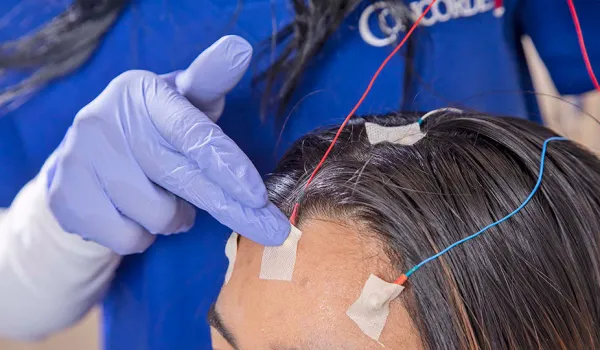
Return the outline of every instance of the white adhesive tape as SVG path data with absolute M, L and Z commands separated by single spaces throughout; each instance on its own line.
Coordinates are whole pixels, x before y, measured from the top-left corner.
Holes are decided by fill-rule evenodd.
M 288 237 L 281 246 L 271 247 L 265 247 L 263 253 L 259 278 L 267 280 L 272 280 L 291 281 L 293 274 L 296 259 L 297 247 L 302 233 L 299 229 L 292 225 L 291 231 Z
M 382 126 L 374 123 L 366 122 L 365 125 L 367 135 L 369 142 L 373 145 L 384 142 L 387 142 L 404 145 L 413 145 L 427 135 L 420 131 L 420 125 L 417 123 L 407 125 L 391 127 Z
M 238 242 L 239 236 L 236 232 L 232 232 L 226 244 L 225 249 L 225 254 L 229 262 L 227 270 L 225 276 L 225 284 L 227 284 L 232 275 L 235 262 L 237 254 L 238 246 Z
M 387 282 L 372 274 L 371 274 L 365 284 L 359 297 L 350 307 L 346 313 L 358 326 L 364 334 L 376 341 L 378 341 L 387 321 L 389 314 L 389 305 L 392 300 L 399 296 L 404 289 L 401 285 Z

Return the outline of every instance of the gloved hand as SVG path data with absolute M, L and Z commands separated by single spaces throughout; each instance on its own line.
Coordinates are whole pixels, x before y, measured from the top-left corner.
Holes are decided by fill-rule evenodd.
M 238 147 L 213 121 L 220 116 L 224 105 L 224 95 L 239 82 L 251 60 L 252 48 L 244 39 L 233 36 L 223 38 L 205 51 L 185 70 L 161 76 L 145 71 L 129 71 L 114 79 L 97 98 L 79 112 L 61 144 L 54 153 L 48 171 L 48 199 L 51 210 L 63 229 L 110 248 L 121 255 L 142 252 L 152 244 L 156 234 L 170 234 L 189 230 L 194 223 L 195 210 L 189 203 L 208 212 L 223 224 L 258 243 L 269 245 L 281 244 L 289 233 L 290 225 L 286 218 L 268 199 L 264 184 L 258 172 L 248 158 Z

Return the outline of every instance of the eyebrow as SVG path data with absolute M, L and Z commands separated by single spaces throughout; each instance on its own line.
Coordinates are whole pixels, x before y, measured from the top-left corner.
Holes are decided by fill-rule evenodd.
M 209 310 L 208 317 L 208 321 L 211 326 L 220 333 L 223 338 L 235 349 L 239 349 L 237 342 L 235 338 L 231 332 L 224 324 L 222 319 L 220 315 L 216 310 L 216 303 L 213 303 Z

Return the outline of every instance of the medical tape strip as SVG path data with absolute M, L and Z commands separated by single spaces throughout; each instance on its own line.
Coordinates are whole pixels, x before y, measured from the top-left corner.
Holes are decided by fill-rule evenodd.
M 229 262 L 229 264 L 225 276 L 225 284 L 227 284 L 232 275 L 235 262 L 237 254 L 238 246 L 238 242 L 239 236 L 236 232 L 232 232 L 226 244 L 225 249 L 225 254 Z
M 396 144 L 407 145 L 413 145 L 427 135 L 423 133 L 422 134 L 419 123 L 415 123 L 407 125 L 390 127 L 382 126 L 374 123 L 366 122 L 365 126 L 369 142 L 373 145 L 384 142 L 388 142 Z
M 355 322 L 364 334 L 376 341 L 378 341 L 387 321 L 389 313 L 389 305 L 392 300 L 398 297 L 405 288 L 400 285 L 387 282 L 372 274 L 371 274 L 365 284 L 359 297 L 349 308 L 346 312 L 347 316 Z
M 299 229 L 292 225 L 291 231 L 288 237 L 281 246 L 265 247 L 263 253 L 259 278 L 261 279 L 270 280 L 291 281 L 292 279 L 295 263 L 298 243 L 301 237 L 302 233 Z

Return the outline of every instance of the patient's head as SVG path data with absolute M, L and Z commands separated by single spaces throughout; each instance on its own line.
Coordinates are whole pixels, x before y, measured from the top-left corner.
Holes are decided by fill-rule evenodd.
M 399 115 L 353 119 L 342 133 L 332 153 L 302 198 L 297 225 L 302 232 L 292 282 L 261 280 L 259 276 L 263 247 L 241 237 L 232 278 L 223 288 L 212 315 L 214 347 L 218 349 L 232 348 L 217 332 L 216 327 L 241 349 L 378 349 L 382 346 L 365 335 L 345 312 L 358 297 L 370 273 L 390 282 L 424 259 L 510 213 L 522 203 L 534 186 L 539 172 L 541 145 L 553 132 L 523 121 L 444 112 L 428 118 L 422 128 L 428 135 L 412 147 L 388 143 L 369 145 L 364 126 L 365 121 L 393 126 L 414 122 L 419 115 Z M 390 315 L 379 341 L 390 349 L 433 349 L 486 348 L 587 349 L 600 348 L 600 255 L 597 239 L 600 228 L 600 161 L 571 142 L 550 143 L 542 185 L 530 203 L 515 216 L 424 266 L 411 276 L 403 293 L 390 304 Z M 330 143 L 336 131 L 333 127 L 305 136 L 291 148 L 267 183 L 272 201 L 289 216 L 309 176 Z

